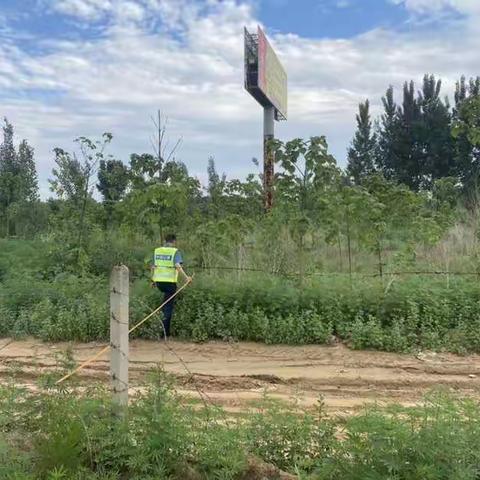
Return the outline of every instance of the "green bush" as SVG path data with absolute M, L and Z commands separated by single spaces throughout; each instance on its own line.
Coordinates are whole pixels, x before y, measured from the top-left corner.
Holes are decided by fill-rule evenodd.
M 194 408 L 176 395 L 170 382 L 163 374 L 156 377 L 146 390 L 132 399 L 127 416 L 114 415 L 108 392 L 93 387 L 83 392 L 72 390 L 68 392 L 19 389 L 14 386 L 0 386 L 0 478 L 8 480 L 51 480 L 55 479 L 92 480 L 224 479 L 229 480 L 249 478 L 249 458 L 260 459 L 270 465 L 272 474 L 261 478 L 279 478 L 273 467 L 293 473 L 306 480 L 371 479 L 426 480 L 477 479 L 480 474 L 480 407 L 477 401 L 460 399 L 439 393 L 432 394 L 418 407 L 406 408 L 395 405 L 384 408 L 373 406 L 345 419 L 326 418 L 321 402 L 317 411 L 303 412 L 265 398 L 250 412 L 245 412 L 240 416 L 228 416 L 222 410 Z
M 476 480 L 480 474 L 480 411 L 478 403 L 472 400 L 458 401 L 440 394 L 435 394 L 420 407 L 411 409 L 402 408 L 397 406 L 384 410 L 374 406 L 360 415 L 348 419 L 344 429 L 343 441 L 338 443 L 334 455 L 320 462 L 314 478 L 321 480 L 329 480 L 335 478 L 354 480 L 361 478 L 380 480 L 388 478 L 402 480 L 449 480 L 453 479 Z
M 324 415 L 321 403 L 316 414 L 306 413 L 299 414 L 279 403 L 266 399 L 260 406 L 260 411 L 249 415 L 246 422 L 247 445 L 251 452 L 268 463 L 275 465 L 284 470 L 293 471 L 297 468 L 308 472 L 314 469 L 317 463 L 322 461 L 325 456 L 329 453 L 334 444 L 335 424 Z
M 441 277 L 408 277 L 390 282 L 375 278 L 322 277 L 299 285 L 298 281 L 259 274 L 238 275 L 198 275 L 193 285 L 179 295 L 173 323 L 173 333 L 182 338 L 197 341 L 216 339 L 227 341 L 256 341 L 274 344 L 328 344 L 334 335 L 356 349 L 376 349 L 405 352 L 419 349 L 463 353 L 480 352 L 480 288 L 471 278 L 452 277 L 448 283 Z M 8 255 L 0 254 L 1 289 L 0 294 L 0 336 L 18 337 L 32 335 L 48 341 L 73 340 L 84 341 L 108 339 L 108 277 L 99 273 L 110 265 L 115 259 L 110 256 L 106 246 L 98 260 L 97 275 L 62 273 L 42 270 L 43 260 L 35 259 L 28 263 L 29 256 L 33 254 L 33 245 L 27 242 L 6 242 Z M 130 321 L 133 326 L 162 303 L 163 296 L 156 288 L 152 288 L 143 271 L 140 247 L 128 257 L 128 242 L 116 241 L 122 247 L 117 253 L 133 265 L 130 301 Z M 133 337 L 163 339 L 162 318 L 160 312 L 134 332 Z M 20 264 L 29 267 L 22 270 L 13 267 L 18 262 L 10 256 L 18 257 Z
M 240 425 L 227 425 L 212 411 L 209 416 L 196 412 L 179 400 L 167 378 L 163 374 L 130 404 L 128 417 L 121 418 L 114 416 L 108 393 L 102 390 L 93 389 L 78 395 L 53 391 L 32 394 L 14 387 L 0 387 L 0 410 L 5 413 L 0 418 L 0 458 L 8 458 L 10 462 L 0 465 L 0 472 L 11 472 L 12 476 L 3 478 L 24 478 L 16 475 L 22 473 L 35 474 L 25 478 L 44 479 L 60 474 L 65 475 L 56 478 L 93 478 L 126 478 L 149 479 L 184 478 L 184 472 L 189 468 L 197 471 L 209 478 L 234 478 L 245 469 L 247 463 L 244 436 L 240 431 Z M 14 435 L 28 439 L 22 443 L 22 450 L 11 450 L 14 446 L 1 438 L 13 439 Z
M 377 279 L 361 282 L 353 288 L 349 282 L 339 279 L 307 284 L 301 289 L 287 280 L 258 282 L 254 279 L 213 281 L 211 277 L 204 277 L 179 298 L 174 324 L 175 333 L 184 338 L 199 341 L 210 339 L 248 340 L 290 344 L 328 343 L 332 335 L 338 336 L 354 348 L 363 349 L 381 349 L 389 351 L 406 351 L 418 349 L 443 350 L 458 352 L 480 352 L 480 338 L 477 327 L 480 316 L 480 291 L 476 285 L 466 280 L 458 280 L 447 285 L 441 280 L 430 278 L 397 280 L 387 291 L 381 281 Z
M 52 280 L 32 279 L 13 277 L 4 282 L 0 302 L 0 320 L 4 319 L 0 326 L 0 333 L 4 336 L 10 335 L 16 337 L 31 335 L 50 341 L 70 340 L 87 341 L 109 338 L 108 289 L 105 279 L 90 277 L 78 277 L 66 274 L 57 276 Z
M 29 474 L 28 472 L 31 467 L 31 460 L 30 456 L 13 447 L 7 443 L 4 439 L 0 438 L 0 479 L 33 480 L 34 476 Z

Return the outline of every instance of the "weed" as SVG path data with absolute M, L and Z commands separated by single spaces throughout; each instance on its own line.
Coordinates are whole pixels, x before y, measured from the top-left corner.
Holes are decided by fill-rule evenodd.
M 274 344 L 327 344 L 333 335 L 356 348 L 380 349 L 400 352 L 418 350 L 452 351 L 459 353 L 480 352 L 479 322 L 480 314 L 480 290 L 468 279 L 452 278 L 447 285 L 444 280 L 430 277 L 398 279 L 386 288 L 380 279 L 363 280 L 352 287 L 352 282 L 343 278 L 316 279 L 305 283 L 300 290 L 296 283 L 288 280 L 277 280 L 261 275 L 214 278 L 207 275 L 197 277 L 194 284 L 179 295 L 173 322 L 173 333 L 182 338 L 202 342 L 212 339 L 231 341 L 258 341 Z M 86 341 L 107 339 L 109 330 L 108 293 L 105 277 L 78 277 L 63 272 L 51 279 L 31 278 L 27 284 L 24 278 L 15 275 L 4 277 L 0 299 L 0 334 L 14 337 L 35 336 L 47 341 Z M 130 321 L 133 325 L 158 306 L 162 299 L 157 289 L 151 289 L 143 278 L 134 280 L 131 291 Z M 134 337 L 163 339 L 160 313 L 134 332 Z

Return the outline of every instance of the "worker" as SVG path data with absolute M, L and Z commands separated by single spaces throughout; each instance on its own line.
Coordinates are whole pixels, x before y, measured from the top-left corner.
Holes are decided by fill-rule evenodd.
M 177 280 L 180 273 L 187 283 L 193 281 L 185 272 L 182 266 L 183 262 L 181 253 L 176 247 L 176 235 L 170 234 L 166 236 L 164 247 L 154 249 L 154 262 L 152 268 L 153 272 L 152 281 L 160 291 L 164 293 L 164 305 L 162 309 L 163 317 L 164 333 L 166 337 L 170 337 L 170 329 L 174 306 L 175 299 L 170 297 L 174 296 L 177 290 Z

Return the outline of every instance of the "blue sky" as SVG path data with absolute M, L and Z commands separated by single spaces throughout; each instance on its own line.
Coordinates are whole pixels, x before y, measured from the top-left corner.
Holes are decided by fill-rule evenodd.
M 350 38 L 375 28 L 400 29 L 411 27 L 411 16 L 404 3 L 387 0 L 260 0 L 253 3 L 258 19 L 273 32 L 294 33 L 306 38 Z M 89 23 L 79 23 L 74 16 L 64 14 L 52 8 L 56 0 L 0 0 L 1 10 L 11 26 L 32 36 L 47 38 L 77 38 L 98 36 L 108 21 L 108 17 L 93 18 Z M 447 8 L 451 16 L 459 15 L 458 10 Z
M 409 14 L 404 5 L 399 5 L 383 0 L 330 0 L 326 1 L 310 0 L 302 0 L 298 2 L 285 0 L 266 0 L 260 3 L 258 10 L 259 18 L 272 29 L 284 33 L 294 32 L 306 38 L 350 38 L 369 30 L 380 27 L 393 29 L 400 28 L 409 20 Z
M 326 134 L 332 152 L 341 165 L 345 163 L 346 151 L 355 128 L 355 113 L 359 102 L 370 97 L 374 115 L 380 114 L 382 94 L 390 84 L 399 89 L 405 80 L 420 81 L 424 73 L 435 73 L 444 80 L 444 92 L 451 95 L 456 80 L 463 74 L 470 76 L 480 74 L 477 51 L 480 38 L 480 0 L 14 0 L 0 0 L 0 117 L 6 116 L 15 124 L 18 141 L 25 136 L 35 148 L 43 197 L 48 195 L 48 180 L 53 164 L 52 149 L 58 146 L 72 150 L 74 138 L 81 135 L 97 137 L 110 130 L 114 135 L 111 153 L 128 163 L 130 153 L 151 151 L 152 115 L 160 108 L 169 119 L 169 134 L 173 145 L 178 137 L 184 138 L 178 156 L 200 180 L 204 179 L 208 156 L 214 156 L 220 169 L 232 177 L 241 177 L 253 169 L 251 158 L 261 156 L 262 111 L 243 88 L 243 58 L 242 31 L 244 24 L 253 29 L 260 23 L 266 31 L 289 75 L 289 121 L 277 124 L 277 134 L 280 139 Z

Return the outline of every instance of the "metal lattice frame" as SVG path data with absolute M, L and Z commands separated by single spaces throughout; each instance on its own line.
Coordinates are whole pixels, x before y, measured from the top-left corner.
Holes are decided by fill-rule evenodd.
M 258 35 L 249 33 L 247 29 L 244 29 L 245 35 L 245 81 L 245 87 L 249 89 L 258 87 Z

